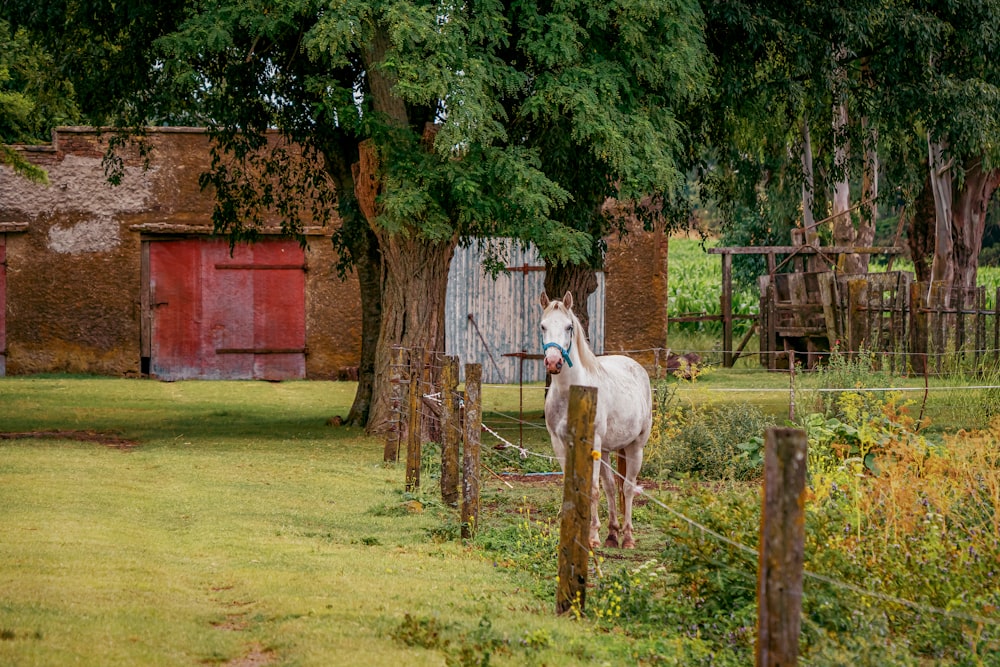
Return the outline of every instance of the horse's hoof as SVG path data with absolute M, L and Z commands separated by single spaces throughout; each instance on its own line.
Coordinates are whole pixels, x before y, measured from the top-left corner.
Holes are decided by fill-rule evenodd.
M 619 546 L 618 540 L 616 536 L 609 535 L 605 541 L 604 544 L 605 547 L 616 548 Z
M 631 538 L 626 538 L 622 544 L 622 548 L 629 549 L 635 549 L 635 541 Z
M 601 546 L 601 543 L 599 539 L 595 539 L 591 538 L 589 542 L 589 545 L 591 549 L 595 549 Z

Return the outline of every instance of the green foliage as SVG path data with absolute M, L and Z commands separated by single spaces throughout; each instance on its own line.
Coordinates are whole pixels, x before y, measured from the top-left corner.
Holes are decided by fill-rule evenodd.
M 516 523 L 485 527 L 477 533 L 475 543 L 494 559 L 498 566 L 529 574 L 537 587 L 536 591 L 541 597 L 551 591 L 550 584 L 556 578 L 558 561 L 557 552 L 559 541 L 559 529 L 555 518 L 544 518 L 536 515 L 527 499 L 523 499 L 522 504 L 518 506 Z
M 691 314 L 721 315 L 721 257 L 706 253 L 703 248 L 714 246 L 715 242 L 705 242 L 690 238 L 673 237 L 669 242 L 670 280 L 668 286 L 668 318 Z M 732 310 L 735 315 L 756 315 L 759 309 L 759 296 L 755 280 L 742 287 L 734 284 Z M 679 333 L 706 332 L 721 337 L 722 321 L 706 322 L 670 322 L 668 334 Z M 735 320 L 734 333 L 740 336 L 750 326 L 751 320 Z
M 49 141 L 49 131 L 55 125 L 73 123 L 80 114 L 76 106 L 73 86 L 64 78 L 55 61 L 38 43 L 34 43 L 25 29 L 12 30 L 9 23 L 0 17 L 0 164 L 9 166 L 18 174 L 34 182 L 47 183 L 47 173 L 23 158 L 20 153 L 2 144 L 11 143 L 41 143 Z
M 897 379 L 887 370 L 883 369 L 878 356 L 874 352 L 864 349 L 852 354 L 842 352 L 839 344 L 834 344 L 826 363 L 817 367 L 813 376 L 808 378 L 808 388 L 802 388 L 803 381 L 801 374 L 797 376 L 799 384 L 796 388 L 796 393 L 801 396 L 800 402 L 805 405 L 807 411 L 816 410 L 829 417 L 843 416 L 840 406 L 841 389 L 860 394 L 873 401 L 879 401 L 871 392 L 857 391 L 867 388 L 882 388 L 895 386 Z
M 50 130 L 57 125 L 74 123 L 79 117 L 73 86 L 60 71 L 57 60 L 24 29 L 12 29 L 9 23 L 0 16 L 0 143 L 48 143 Z
M 654 423 L 651 435 L 644 452 L 643 473 L 659 477 L 681 478 L 694 477 L 716 480 L 743 480 L 752 479 L 759 475 L 761 460 L 754 448 L 746 445 L 755 438 L 759 438 L 767 426 L 775 422 L 754 405 L 747 403 L 722 403 L 715 405 L 684 403 L 678 398 L 675 383 L 658 382 L 654 394 Z

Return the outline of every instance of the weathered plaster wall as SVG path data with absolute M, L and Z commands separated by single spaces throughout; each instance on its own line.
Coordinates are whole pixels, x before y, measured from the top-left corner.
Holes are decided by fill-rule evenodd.
M 654 349 L 664 347 L 667 333 L 667 237 L 659 232 L 644 232 L 637 223 L 630 225 L 629 233 L 620 238 L 609 239 L 605 262 L 606 293 L 605 334 L 605 353 L 627 351 L 651 370 L 657 359 Z
M 163 233 L 203 233 L 211 227 L 212 192 L 201 192 L 197 178 L 209 165 L 209 140 L 201 129 L 157 128 L 148 135 L 153 148 L 148 170 L 135 158 L 128 160 L 122 185 L 108 185 L 102 164 L 106 140 L 90 128 L 60 128 L 51 146 L 23 150 L 26 158 L 48 170 L 50 186 L 32 184 L 0 166 L 0 229 L 26 226 L 26 230 L 7 234 L 7 373 L 80 372 L 116 375 L 140 373 L 141 240 L 161 237 Z M 610 239 L 606 265 L 607 293 L 605 351 L 647 350 L 663 346 L 666 338 L 666 239 L 634 229 L 622 239 Z M 336 378 L 360 359 L 361 315 L 356 277 L 341 282 L 335 271 L 336 257 L 326 231 L 309 238 L 306 281 L 307 377 Z M 655 356 L 650 352 L 639 358 L 651 368 Z
M 209 141 L 202 130 L 179 128 L 155 129 L 148 135 L 153 148 L 147 170 L 135 156 L 126 161 L 126 172 L 120 186 L 108 185 L 102 163 L 106 139 L 90 128 L 61 128 L 55 132 L 52 146 L 24 150 L 25 157 L 48 170 L 50 185 L 34 184 L 17 177 L 7 168 L 0 168 L 0 222 L 28 223 L 26 232 L 7 234 L 7 371 L 10 375 L 43 372 L 82 372 L 116 375 L 138 374 L 140 367 L 140 255 L 142 235 L 134 225 L 168 225 L 176 232 L 183 224 L 202 229 L 211 226 L 212 193 L 201 191 L 197 178 L 209 166 Z M 311 236 L 307 262 L 307 374 L 311 377 L 335 377 L 342 366 L 355 366 L 360 354 L 357 280 L 339 281 L 333 268 L 335 257 L 328 237 Z

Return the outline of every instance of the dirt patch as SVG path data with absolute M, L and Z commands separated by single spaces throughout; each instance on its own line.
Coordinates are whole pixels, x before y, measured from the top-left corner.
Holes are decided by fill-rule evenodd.
M 0 432 L 0 440 L 29 439 L 59 439 L 86 442 L 93 442 L 124 451 L 130 451 L 139 445 L 138 441 L 125 438 L 112 433 L 92 431 L 66 430 L 49 430 L 45 431 L 15 432 Z
M 243 614 L 233 614 L 227 616 L 225 620 L 210 623 L 211 627 L 221 630 L 237 632 L 245 630 L 250 626 Z
M 277 657 L 273 650 L 267 649 L 258 644 L 249 645 L 247 652 L 241 656 L 225 663 L 226 667 L 264 667 L 272 664 L 276 661 Z

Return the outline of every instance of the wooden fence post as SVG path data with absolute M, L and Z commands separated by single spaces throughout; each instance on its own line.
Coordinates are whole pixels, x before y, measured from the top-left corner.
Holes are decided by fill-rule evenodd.
M 402 435 L 404 430 L 402 422 L 402 409 L 403 355 L 404 351 L 402 347 L 394 346 L 391 351 L 390 374 L 390 410 L 395 416 L 395 420 L 386 431 L 386 437 L 383 458 L 384 462 L 397 462 Z
M 805 478 L 807 459 L 807 438 L 804 430 L 772 427 L 766 430 L 765 439 L 763 502 L 759 556 L 758 591 L 758 633 L 756 651 L 756 667 L 789 667 L 797 664 L 801 609 L 805 530 L 804 526 Z
M 406 480 L 405 487 L 407 492 L 413 492 L 419 489 L 420 481 L 421 445 L 422 433 L 421 422 L 422 400 L 423 350 L 414 350 L 410 356 L 409 408 Z
M 925 295 L 929 284 L 917 281 L 910 283 L 909 305 L 910 327 L 909 345 L 910 349 L 910 365 L 913 372 L 922 375 L 926 374 L 928 367 L 928 316 L 924 309 L 925 305 Z
M 443 502 L 450 506 L 457 506 L 459 494 L 459 465 L 458 461 L 462 431 L 459 399 L 457 395 L 459 362 L 457 356 L 447 356 L 444 360 L 441 377 L 441 425 L 442 437 L 441 490 Z
M 559 570 L 556 598 L 556 613 L 561 614 L 571 610 L 575 606 L 582 611 L 585 604 L 587 572 L 590 551 L 589 540 L 589 530 L 591 518 L 591 493 L 593 466 L 599 464 L 592 458 L 594 423 L 597 401 L 597 388 L 572 385 L 570 389 L 567 427 L 569 438 L 567 444 L 559 551 Z
M 723 366 L 729 368 L 733 366 L 733 324 L 732 301 L 732 253 L 722 253 L 722 289 L 720 306 L 723 330 Z
M 463 538 L 467 539 L 473 536 L 478 527 L 480 506 L 479 480 L 480 466 L 480 442 L 482 423 L 481 387 L 482 369 L 481 364 L 465 364 L 465 413 L 463 459 L 463 495 L 461 517 L 461 533 Z
M 848 349 L 852 360 L 857 358 L 857 354 L 868 341 L 866 334 L 871 334 L 868 329 L 867 294 L 867 282 L 862 278 L 848 280 Z

